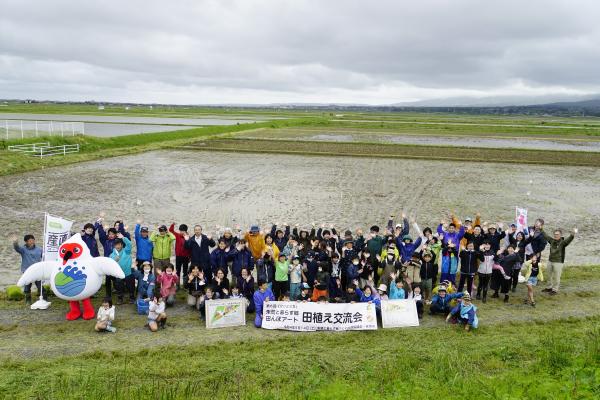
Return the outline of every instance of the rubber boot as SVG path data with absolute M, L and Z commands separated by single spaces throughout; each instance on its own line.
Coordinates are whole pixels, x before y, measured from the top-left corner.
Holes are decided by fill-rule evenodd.
M 95 311 L 91 302 L 90 298 L 89 298 L 82 300 L 83 308 L 84 309 L 83 314 L 83 319 L 88 320 L 93 319 L 95 316 Z
M 66 315 L 66 319 L 71 321 L 74 320 L 78 319 L 81 315 L 81 311 L 80 306 L 78 301 L 69 301 L 70 309 L 70 310 Z
M 163 329 L 165 328 L 165 326 L 167 318 L 162 319 L 159 323 L 159 327 Z
M 508 303 L 509 301 L 509 296 L 507 293 L 504 298 L 504 303 Z
M 28 304 L 28 306 L 32 304 L 32 298 L 31 293 L 26 293 L 25 296 L 25 302 L 27 306 Z

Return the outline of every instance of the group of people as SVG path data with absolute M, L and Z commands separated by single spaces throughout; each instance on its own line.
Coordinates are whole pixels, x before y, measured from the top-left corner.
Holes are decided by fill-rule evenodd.
M 267 231 L 254 224 L 245 233 L 239 227 L 218 229 L 215 239 L 197 224 L 190 230 L 186 224 L 161 225 L 152 231 L 138 220 L 133 233 L 127 232 L 122 220 L 118 220 L 109 228 L 103 225 L 103 217 L 84 225 L 81 234 L 93 257 L 100 256 L 99 241 L 104 256 L 114 259 L 124 272 L 124 280 L 106 276 L 106 296 L 99 311 L 96 329 L 113 331 L 114 309 L 112 298 L 115 290 L 118 304 L 123 304 L 126 294 L 130 303 L 148 303 L 148 327 L 153 331 L 166 324 L 166 309 L 175 303 L 178 289 L 187 291 L 187 304 L 199 311 L 204 319 L 204 303 L 211 299 L 246 298 L 247 312 L 256 314 L 255 325 L 260 328 L 264 302 L 278 300 L 328 302 L 373 302 L 379 310 L 381 300 L 414 299 L 421 319 L 428 304 L 430 314 L 445 314 L 449 321 L 464 323 L 466 330 L 477 327 L 477 314 L 471 299 L 487 302 L 489 288 L 493 291 L 491 298 L 503 297 L 503 302 L 509 302 L 509 293 L 514 292 L 520 279 L 528 285 L 525 303 L 535 307 L 534 287 L 548 275 L 550 283 L 544 291 L 555 295 L 558 291 L 567 247 L 577 233 L 575 227 L 566 238 L 560 228 L 548 233 L 541 218 L 531 226 L 518 229 L 516 224 L 509 225 L 481 223 L 480 215 L 460 221 L 454 214 L 447 220 L 441 220 L 437 227 L 422 229 L 403 214 L 396 225 L 393 214 L 383 229 L 374 224 L 366 234 L 362 229 L 340 232 L 331 226 L 313 224 L 309 229 L 275 223 Z M 22 257 L 21 270 L 40 260 L 42 252 L 32 235 L 26 235 L 21 246 L 14 237 L 14 248 Z M 541 253 L 550 247 L 547 265 L 542 262 Z M 27 303 L 31 301 L 31 284 L 24 288 Z

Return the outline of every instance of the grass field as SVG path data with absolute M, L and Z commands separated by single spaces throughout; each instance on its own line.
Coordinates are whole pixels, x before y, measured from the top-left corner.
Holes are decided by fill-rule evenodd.
M 260 330 L 252 326 L 207 330 L 202 326 L 195 313 L 182 306 L 170 309 L 168 328 L 153 335 L 143 328 L 144 317 L 135 315 L 132 306 L 117 307 L 117 334 L 96 334 L 90 321 L 67 322 L 63 320 L 66 303 L 55 299 L 51 309 L 45 312 L 30 312 L 21 303 L 0 301 L 3 323 L 0 332 L 0 386 L 14 398 L 158 398 L 180 399 L 193 398 L 349 398 L 425 398 L 593 399 L 600 393 L 600 311 L 597 306 L 600 296 L 600 266 L 568 268 L 564 275 L 564 289 L 558 296 L 538 295 L 538 307 L 534 309 L 521 303 L 525 289 L 521 286 L 509 305 L 493 300 L 480 305 L 481 329 L 467 334 L 456 326 L 445 326 L 441 317 L 424 316 L 422 327 L 346 333 L 300 333 Z

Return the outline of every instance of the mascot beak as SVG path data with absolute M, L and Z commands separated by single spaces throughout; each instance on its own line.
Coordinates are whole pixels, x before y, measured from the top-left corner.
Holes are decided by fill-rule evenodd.
M 74 254 L 70 251 L 68 251 L 64 254 L 63 259 L 63 265 L 67 263 L 67 262 L 73 255 Z

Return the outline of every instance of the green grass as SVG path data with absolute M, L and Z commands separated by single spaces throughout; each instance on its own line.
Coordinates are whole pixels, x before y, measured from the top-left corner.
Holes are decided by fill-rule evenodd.
M 0 386 L 10 398 L 61 399 L 120 399 L 143 398 L 178 399 L 200 398 L 263 399 L 328 399 L 403 398 L 420 399 L 443 398 L 522 399 L 596 399 L 600 394 L 600 313 L 597 306 L 600 296 L 600 266 L 568 267 L 563 276 L 563 288 L 558 296 L 537 295 L 538 308 L 519 304 L 525 290 L 520 284 L 516 298 L 509 306 L 494 300 L 479 305 L 481 328 L 468 333 L 456 326 L 444 326 L 441 317 L 424 316 L 422 327 L 341 333 L 324 332 L 306 333 L 260 330 L 252 326 L 207 330 L 201 326 L 195 313 L 183 308 L 169 309 L 169 327 L 154 334 L 142 328 L 145 317 L 134 314 L 131 306 L 117 306 L 117 334 L 92 332 L 93 321 L 64 322 L 65 303 L 54 298 L 50 310 L 33 312 L 14 302 L 0 301 L 0 318 L 6 319 L 0 329 Z
M 392 144 L 361 142 L 336 142 L 282 139 L 250 139 L 231 137 L 229 138 L 216 138 L 200 141 L 194 144 L 182 146 L 181 148 L 209 151 L 245 152 L 260 153 L 309 155 L 364 157 L 395 158 L 476 162 L 513 163 L 585 166 L 600 167 L 600 153 L 594 152 L 557 151 L 544 150 L 479 148 L 452 146 L 440 146 Z
M 19 140 L 0 140 L 0 176 L 29 171 L 52 166 L 63 165 L 96 159 L 123 155 L 170 147 L 183 145 L 194 142 L 202 138 L 260 128 L 277 128 L 289 126 L 295 126 L 313 123 L 315 119 L 287 119 L 278 121 L 244 124 L 229 126 L 215 126 L 196 128 L 170 132 L 163 132 L 129 135 L 105 138 L 89 136 L 34 138 Z M 48 142 L 52 145 L 73 144 L 80 144 L 80 153 L 49 157 L 42 159 L 6 150 L 9 145 L 18 144 L 34 143 L 36 142 Z

